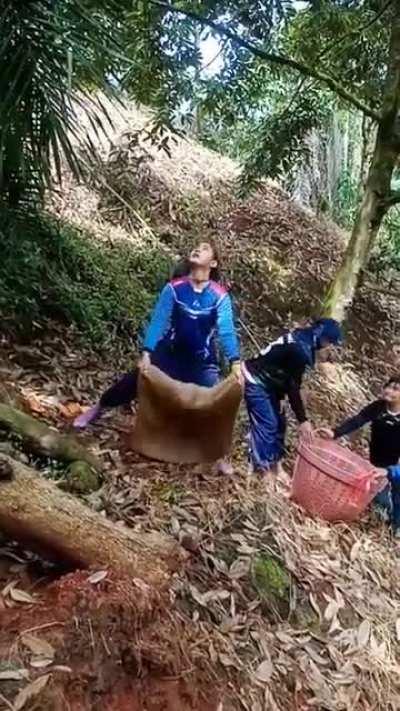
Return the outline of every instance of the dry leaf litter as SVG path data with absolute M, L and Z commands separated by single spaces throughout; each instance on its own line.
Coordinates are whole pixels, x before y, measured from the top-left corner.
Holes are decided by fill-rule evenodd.
M 115 412 L 82 437 L 102 459 L 108 472 L 104 489 L 88 497 L 88 503 L 115 521 L 140 530 L 166 530 L 192 552 L 191 562 L 185 573 L 173 580 L 168 617 L 180 632 L 187 676 L 200 667 L 220 696 L 217 709 L 278 710 L 328 709 L 334 711 L 400 709 L 400 635 L 399 556 L 384 524 L 368 516 L 355 526 L 331 525 L 309 519 L 289 501 L 285 483 L 264 485 L 246 476 L 242 415 L 234 453 L 236 473 L 232 479 L 218 478 L 211 469 L 166 466 L 143 461 L 127 450 L 126 438 L 131 426 L 130 415 Z M 171 144 L 171 158 L 136 134 L 151 118 L 130 106 L 123 115 L 113 108 L 116 129 L 110 145 L 104 146 L 89 187 L 77 186 L 68 176 L 62 193 L 48 208 L 74 223 L 89 229 L 95 239 L 130 240 L 145 247 L 150 241 L 173 258 L 194 238 L 218 234 L 226 264 L 225 275 L 237 300 L 245 351 L 250 352 L 292 322 L 302 322 L 319 309 L 320 298 L 343 250 L 344 236 L 333 226 L 300 209 L 275 185 L 263 185 L 255 196 L 238 201 L 233 187 L 238 172 L 234 163 L 181 138 Z M 24 408 L 66 431 L 80 406 L 93 401 L 125 363 L 125 353 L 97 355 L 82 347 L 72 331 L 49 322 L 49 331 L 28 348 L 4 337 L 0 351 L 2 386 Z M 350 323 L 347 346 L 338 363 L 323 365 L 307 385 L 307 400 L 315 425 L 332 424 L 370 399 L 382 381 L 398 363 L 399 312 L 397 299 L 364 287 L 356 302 Z M 12 685 L 14 708 L 28 708 L 29 699 L 44 693 L 51 677 L 56 643 L 49 628 L 23 635 L 16 655 L 11 648 L 6 663 L 0 662 L 0 679 Z M 4 581 L 0 605 L 11 612 L 40 600 L 41 591 L 28 569 L 34 557 L 4 541 L 1 574 Z M 93 571 L 91 586 L 97 590 L 108 584 L 108 571 Z M 294 430 L 290 430 L 289 464 L 295 453 Z M 69 657 L 56 658 L 58 667 L 69 669 Z M 366 434 L 355 439 L 355 445 L 363 452 Z

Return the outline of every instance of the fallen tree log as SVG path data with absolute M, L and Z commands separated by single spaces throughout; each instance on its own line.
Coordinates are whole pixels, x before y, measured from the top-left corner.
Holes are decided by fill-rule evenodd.
M 0 426 L 20 436 L 31 452 L 58 460 L 70 462 L 79 461 L 84 461 L 98 471 L 102 470 L 99 460 L 84 447 L 73 437 L 60 434 L 45 423 L 9 405 L 0 402 Z
M 187 555 L 173 539 L 159 533 L 139 533 L 113 523 L 87 507 L 72 496 L 59 490 L 55 484 L 37 475 L 34 470 L 4 455 L 0 455 L 0 467 L 12 473 L 11 479 L 0 480 L 0 530 L 10 538 L 19 542 L 51 559 L 82 568 L 92 567 L 107 568 L 139 578 L 149 584 L 160 586 L 168 582 L 170 574 L 181 567 Z

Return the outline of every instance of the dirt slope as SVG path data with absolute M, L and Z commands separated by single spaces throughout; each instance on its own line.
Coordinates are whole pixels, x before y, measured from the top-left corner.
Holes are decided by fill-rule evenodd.
M 261 339 L 270 331 L 318 313 L 324 293 L 345 246 L 347 236 L 331 222 L 318 218 L 295 203 L 275 184 L 264 184 L 253 196 L 239 200 L 237 191 L 238 167 L 233 161 L 201 146 L 191 140 L 165 134 L 166 151 L 151 141 L 151 113 L 140 111 L 131 104 L 124 111 L 108 102 L 108 110 L 114 124 L 114 130 L 107 141 L 91 136 L 99 151 L 98 160 L 91 169 L 91 188 L 78 187 L 68 178 L 60 199 L 53 201 L 51 208 L 71 221 L 89 226 L 97 237 L 143 241 L 151 236 L 171 257 L 182 252 L 196 239 L 213 235 L 219 241 L 223 254 L 225 278 L 231 285 L 244 321 L 249 326 L 257 330 Z M 391 347 L 400 341 L 399 299 L 386 293 L 384 284 L 376 284 L 373 276 L 367 274 L 358 299 L 352 311 L 348 332 L 349 345 L 357 344 L 358 354 L 352 354 L 352 360 L 368 368 L 368 360 L 377 357 L 382 361 L 392 363 Z M 379 323 L 379 335 L 373 332 Z M 400 293 L 396 285 L 393 292 Z
M 399 557 L 384 525 L 367 518 L 355 526 L 331 526 L 308 519 L 289 502 L 284 485 L 266 490 L 257 482 L 246 480 L 245 448 L 240 435 L 234 454 L 237 472 L 232 479 L 219 479 L 207 468 L 172 467 L 141 461 L 126 448 L 130 416 L 116 413 L 81 437 L 102 457 L 108 472 L 106 488 L 89 502 L 112 519 L 142 530 L 165 530 L 178 538 L 192 553 L 186 573 L 173 580 L 169 596 L 139 620 L 131 593 L 107 578 L 92 587 L 85 576 L 63 578 L 48 588 L 49 572 L 38 584 L 30 556 L 5 544 L 0 569 L 3 590 L 0 617 L 1 669 L 23 669 L 22 679 L 9 680 L 1 693 L 9 701 L 34 678 L 50 673 L 45 689 L 29 703 L 37 709 L 86 711 L 90 709 L 162 711 L 222 711 L 393 710 L 400 708 L 400 660 L 398 643 L 400 632 Z M 102 158 L 87 189 L 67 179 L 63 194 L 48 207 L 69 220 L 90 229 L 95 239 L 134 240 L 145 248 L 150 239 L 173 258 L 192 240 L 218 235 L 225 261 L 225 279 L 231 284 L 241 321 L 261 343 L 287 325 L 317 313 L 321 296 L 343 249 L 344 237 L 335 227 L 298 208 L 277 186 L 266 185 L 250 198 L 239 200 L 235 191 L 236 165 L 188 141 L 171 144 L 171 157 L 122 133 L 143 126 L 143 116 L 132 107 L 123 118 L 118 116 L 114 147 L 102 146 Z M 53 323 L 48 334 L 28 348 L 3 339 L 0 352 L 2 379 L 29 410 L 67 430 L 80 402 L 91 402 L 117 369 L 111 357 L 82 350 L 71 334 Z M 398 303 L 389 297 L 364 288 L 356 305 L 348 328 L 348 344 L 338 365 L 318 372 L 306 394 L 315 423 L 328 423 L 365 401 L 397 359 L 392 340 L 398 338 Z M 40 668 L 31 665 L 31 657 L 21 639 L 21 632 L 31 627 L 56 650 L 53 662 Z M 35 607 L 27 607 L 5 585 L 10 582 L 35 596 Z M 68 612 L 57 604 L 64 630 L 45 626 L 56 621 L 54 599 L 63 596 Z M 241 326 L 245 351 L 255 349 Z

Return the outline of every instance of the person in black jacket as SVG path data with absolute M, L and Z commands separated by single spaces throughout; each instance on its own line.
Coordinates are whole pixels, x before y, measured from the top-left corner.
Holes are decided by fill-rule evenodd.
M 245 382 L 245 397 L 250 423 L 250 460 L 253 471 L 265 474 L 269 471 L 278 472 L 279 463 L 283 456 L 286 424 L 281 402 L 287 397 L 298 422 L 301 436 L 312 437 L 313 429 L 308 420 L 301 394 L 302 379 L 307 368 L 313 368 L 317 352 L 332 346 L 336 346 L 343 340 L 339 324 L 334 319 L 319 319 L 307 328 L 297 329 L 284 335 L 261 351 L 257 357 L 245 360 L 242 365 Z
M 395 537 L 400 539 L 400 406 L 400 375 L 391 377 L 384 387 L 381 398 L 367 405 L 356 415 L 346 420 L 333 430 L 323 430 L 323 436 L 333 439 L 337 439 L 353 432 L 368 424 L 371 424 L 370 451 L 370 460 L 373 465 L 387 470 L 389 483 L 385 491 L 376 497 L 375 502 L 389 509 Z

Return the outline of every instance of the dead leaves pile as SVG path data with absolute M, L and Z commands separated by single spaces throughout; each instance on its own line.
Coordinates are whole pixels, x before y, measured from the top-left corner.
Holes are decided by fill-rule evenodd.
M 116 521 L 122 521 L 138 529 L 165 529 L 192 552 L 192 563 L 186 575 L 175 582 L 176 611 L 196 633 L 187 650 L 193 665 L 205 669 L 213 682 L 220 683 L 238 708 L 251 711 L 321 708 L 330 711 L 397 709 L 400 690 L 400 672 L 398 648 L 400 634 L 399 563 L 389 538 L 382 526 L 330 526 L 307 519 L 286 499 L 284 489 L 266 492 L 253 481 L 249 486 L 242 471 L 234 481 L 217 480 L 213 474 L 200 475 L 183 468 L 125 461 L 118 451 L 120 432 L 118 416 L 97 426 L 95 444 L 111 473 L 100 506 Z M 98 371 L 89 354 L 79 353 L 61 334 L 50 343 L 42 343 L 33 366 L 25 365 L 25 353 L 13 352 L 19 361 L 18 382 L 21 394 L 36 395 L 30 404 L 46 407 L 46 419 L 61 425 L 64 420 L 59 404 L 94 400 L 104 381 L 111 377 L 112 370 Z M 344 399 L 346 408 L 359 407 L 368 395 L 368 388 L 351 367 L 318 373 L 309 397 L 312 412 L 339 418 Z M 48 648 L 28 637 L 28 647 L 19 641 L 28 662 L 22 668 L 0 669 L 0 673 L 18 675 L 21 692 L 40 694 L 58 668 Z M 253 562 L 261 555 L 273 556 L 290 575 L 286 614 L 261 598 L 252 581 Z M 35 598 L 15 583 L 2 593 L 5 606 L 32 604 Z M 2 370 L 7 380 L 16 382 L 17 363 L 11 362 Z M 33 636 L 47 643 L 40 633 Z
M 199 544 L 197 557 L 185 580 L 181 578 L 174 584 L 177 603 L 199 628 L 193 656 L 217 681 L 220 668 L 228 680 L 228 686 L 240 695 L 240 708 L 251 711 L 319 708 L 334 711 L 397 709 L 400 692 L 400 660 L 398 643 L 400 628 L 400 598 L 398 591 L 400 563 L 389 537 L 382 529 L 371 530 L 361 527 L 334 526 L 304 518 L 303 514 L 287 500 L 284 489 L 268 491 L 267 497 L 256 484 L 249 487 L 237 481 L 235 496 L 223 497 L 224 501 L 187 497 L 175 508 L 169 530 L 179 537 L 183 531 L 197 537 Z M 261 555 L 273 556 L 290 575 L 287 615 L 274 614 L 251 585 L 251 573 L 254 562 Z
M 45 630 L 39 627 L 39 631 L 33 630 L 32 632 L 28 630 L 20 635 L 9 652 L 10 662 L 4 661 L 0 662 L 0 682 L 19 682 L 19 691 L 16 692 L 12 704 L 4 695 L 0 695 L 0 699 L 13 711 L 20 711 L 27 706 L 28 702 L 39 696 L 55 673 L 72 674 L 72 668 L 54 663 L 56 652 L 53 646 L 44 638 Z M 17 666 L 15 659 L 19 659 L 26 664 Z M 39 670 L 45 670 L 44 674 Z

